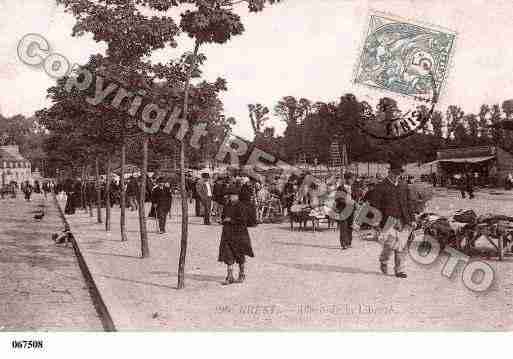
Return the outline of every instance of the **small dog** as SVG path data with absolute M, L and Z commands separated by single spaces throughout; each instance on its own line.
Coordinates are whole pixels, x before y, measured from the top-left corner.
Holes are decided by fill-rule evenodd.
M 65 230 L 60 233 L 61 234 L 55 233 L 52 234 L 52 239 L 55 243 L 56 245 L 63 244 L 66 246 L 71 242 L 72 233 L 70 231 Z

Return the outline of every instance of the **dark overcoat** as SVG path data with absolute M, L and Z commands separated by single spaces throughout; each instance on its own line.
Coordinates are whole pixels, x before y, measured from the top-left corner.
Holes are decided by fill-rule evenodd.
M 229 202 L 224 208 L 222 216 L 223 221 L 227 218 L 231 218 L 230 222 L 225 222 L 224 221 L 219 249 L 218 261 L 223 262 L 228 264 L 233 262 L 236 258 L 247 255 L 247 256 L 254 257 L 254 255 L 247 227 L 248 223 L 250 220 L 247 206 L 239 201 L 235 203 Z
M 161 188 L 158 186 L 153 189 L 151 195 L 151 199 L 152 203 L 156 205 L 158 211 L 168 212 L 171 208 L 172 202 L 172 195 L 169 188 L 165 186 Z
M 382 215 L 382 219 L 380 223 L 380 227 L 383 228 L 387 222 L 388 218 L 391 217 L 400 220 L 403 225 L 411 223 L 414 219 L 411 209 L 408 187 L 401 183 L 397 185 L 392 184 L 388 178 L 386 178 L 379 183 L 370 191 L 366 194 L 365 199 L 372 206 L 380 211 Z

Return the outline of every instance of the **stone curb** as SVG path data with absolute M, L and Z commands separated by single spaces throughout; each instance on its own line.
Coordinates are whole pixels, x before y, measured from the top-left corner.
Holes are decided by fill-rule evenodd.
M 78 260 L 79 265 L 90 292 L 96 311 L 97 311 L 105 331 L 117 331 L 111 316 L 99 290 L 88 267 L 86 262 L 73 235 L 71 238 L 74 251 Z M 54 193 L 52 195 L 56 206 L 63 222 L 65 230 L 71 231 L 70 226 L 58 201 Z

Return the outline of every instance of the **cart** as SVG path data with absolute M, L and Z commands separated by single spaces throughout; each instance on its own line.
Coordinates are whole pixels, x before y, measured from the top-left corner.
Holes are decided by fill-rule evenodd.
M 484 237 L 492 246 L 495 249 L 497 257 L 500 261 L 504 260 L 507 253 L 512 251 L 511 246 L 513 242 L 513 218 L 505 216 L 494 216 L 487 219 L 481 219 L 465 227 L 461 232 L 459 246 L 465 253 L 470 253 L 475 246 L 477 239 Z

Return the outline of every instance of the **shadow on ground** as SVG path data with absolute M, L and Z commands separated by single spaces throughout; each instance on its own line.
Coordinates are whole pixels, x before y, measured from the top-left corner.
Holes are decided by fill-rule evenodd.
M 275 263 L 275 264 L 291 268 L 305 271 L 324 272 L 333 272 L 351 274 L 357 274 L 370 275 L 383 276 L 383 274 L 377 271 L 368 271 L 356 268 L 340 266 L 320 264 L 315 264 L 293 263 Z

